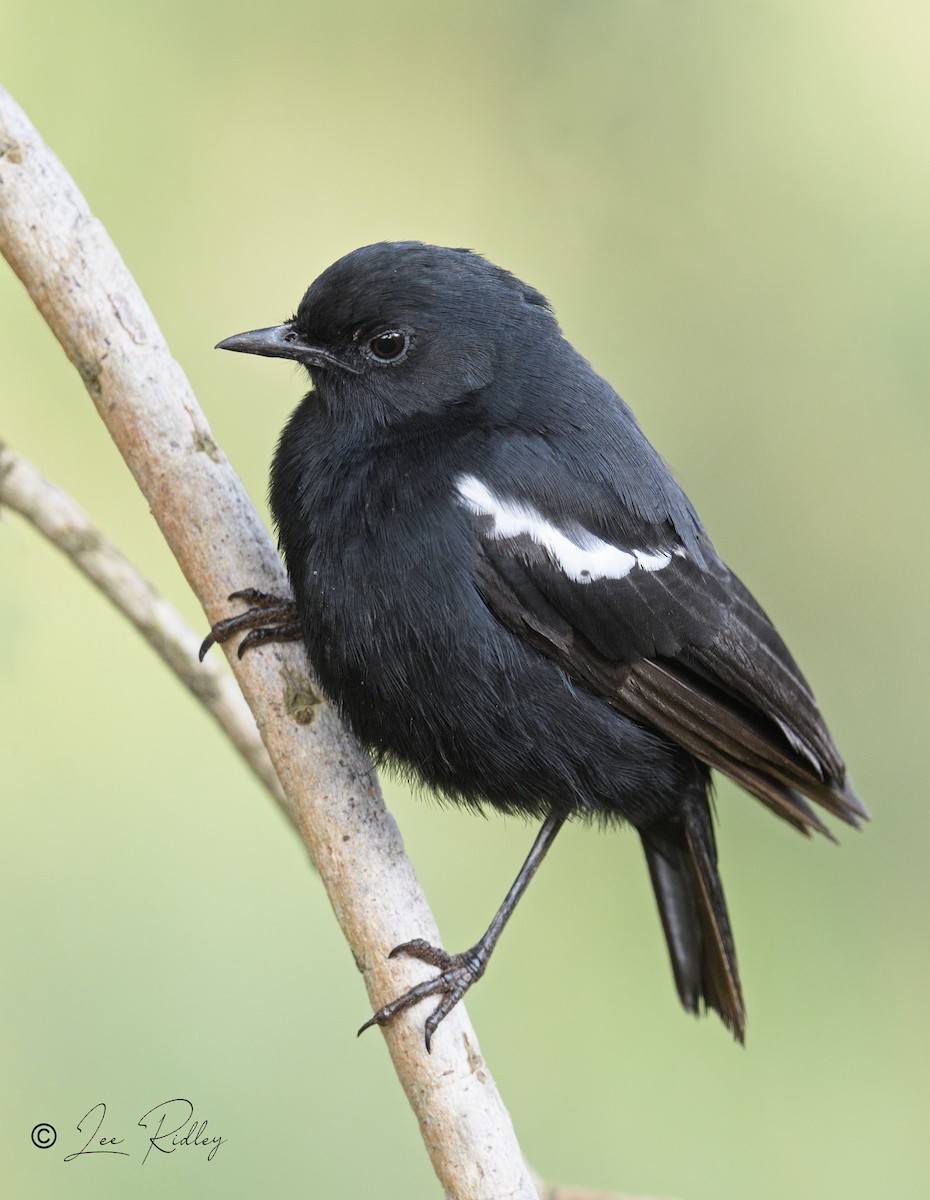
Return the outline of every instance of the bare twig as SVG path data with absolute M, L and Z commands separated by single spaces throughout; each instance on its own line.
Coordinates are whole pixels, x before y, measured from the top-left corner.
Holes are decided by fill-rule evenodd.
M 227 593 L 246 584 L 280 592 L 286 586 L 275 551 L 238 478 L 215 443 L 183 372 L 172 358 L 148 306 L 107 235 L 66 172 L 9 95 L 0 88 L 0 247 L 76 369 L 143 493 L 169 545 L 212 622 L 225 614 Z M 289 711 L 282 669 L 295 679 L 307 670 L 298 648 L 275 646 L 231 662 L 243 692 L 255 715 L 271 759 L 376 1007 L 424 976 L 422 964 L 386 958 L 392 946 L 415 935 L 436 943 L 438 933 L 395 826 L 384 807 L 368 759 L 341 729 L 331 708 L 321 703 L 311 726 L 300 726 Z M 536 1197 L 508 1116 L 480 1053 L 463 1005 L 446 1019 L 431 1056 L 422 1044 L 422 1014 L 404 1015 L 383 1032 L 445 1194 L 466 1200 Z
M 199 638 L 178 613 L 102 533 L 73 498 L 45 478 L 27 460 L 0 441 L 0 504 L 18 512 L 73 562 L 77 567 L 113 604 L 132 623 L 173 672 L 210 713 L 257 776 L 287 811 L 282 790 L 250 711 L 233 679 L 213 660 L 198 663 Z

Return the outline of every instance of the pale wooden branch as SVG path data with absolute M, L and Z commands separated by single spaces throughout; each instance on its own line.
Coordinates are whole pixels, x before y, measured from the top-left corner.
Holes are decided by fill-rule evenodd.
M 135 627 L 164 662 L 213 717 L 252 770 L 290 816 L 281 787 L 250 710 L 233 678 L 213 659 L 198 662 L 200 638 L 166 599 L 158 594 L 135 566 L 111 543 L 72 497 L 42 476 L 30 462 L 0 440 L 0 506 L 16 511 L 67 557 Z
M 0 88 L 0 247 L 75 368 L 143 493 L 171 549 L 212 623 L 227 613 L 227 593 L 246 585 L 281 592 L 286 586 L 277 555 L 240 482 L 215 442 L 183 372 L 173 359 L 139 289 L 76 186 L 10 96 Z M 438 943 L 438 932 L 394 824 L 383 805 L 369 760 L 343 731 L 329 705 L 319 705 L 311 725 L 299 725 L 288 709 L 289 679 L 307 674 L 306 660 L 298 647 L 274 646 L 231 661 L 291 807 L 376 1007 L 429 973 L 420 963 L 386 959 L 392 946 L 417 935 Z M 429 1056 L 422 1045 L 423 1010 L 401 1016 L 383 1033 L 445 1195 L 462 1200 L 534 1200 L 536 1195 L 505 1108 L 483 1059 L 462 1004 L 445 1021 Z

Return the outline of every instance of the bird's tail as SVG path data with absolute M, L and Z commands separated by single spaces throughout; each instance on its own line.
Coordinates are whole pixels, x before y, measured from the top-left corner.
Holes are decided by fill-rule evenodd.
M 664 819 L 639 830 L 670 954 L 675 983 L 683 1006 L 690 1012 L 699 1013 L 702 1000 L 705 1007 L 716 1011 L 740 1043 L 744 1040 L 745 1014 L 732 934 L 719 873 L 709 803 L 704 795 L 688 804 L 682 814 Z

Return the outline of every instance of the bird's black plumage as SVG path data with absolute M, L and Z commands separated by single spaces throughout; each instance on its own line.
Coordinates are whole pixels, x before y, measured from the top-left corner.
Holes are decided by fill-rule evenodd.
M 729 776 L 802 831 L 826 831 L 808 800 L 854 826 L 865 815 L 803 675 L 761 608 L 719 557 L 692 506 L 617 394 L 564 339 L 548 304 L 538 292 L 471 252 L 409 243 L 383 243 L 354 251 L 322 274 L 286 325 L 227 339 L 224 348 L 293 359 L 306 365 L 314 385 L 282 431 L 271 474 L 271 504 L 295 600 L 299 631 L 324 689 L 362 742 L 453 799 L 546 819 L 517 891 L 521 891 L 564 818 L 590 817 L 631 823 L 641 836 L 682 1003 L 690 1010 L 711 1006 L 742 1039 L 744 1012 L 733 942 L 719 876 L 709 803 L 710 767 Z M 516 896 L 473 950 L 454 958 L 416 942 L 403 948 L 441 967 L 436 981 L 375 1014 L 381 1023 L 425 993 L 444 997 L 427 1024 L 427 1037 L 483 968 Z

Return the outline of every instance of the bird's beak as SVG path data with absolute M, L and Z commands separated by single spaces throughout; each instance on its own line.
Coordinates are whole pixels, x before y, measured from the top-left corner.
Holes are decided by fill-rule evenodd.
M 282 325 L 250 331 L 235 335 L 219 342 L 215 348 L 244 353 L 295 360 L 307 366 L 332 367 L 352 373 L 359 373 L 355 368 L 323 348 L 311 345 L 299 334 L 290 322 Z

